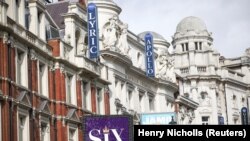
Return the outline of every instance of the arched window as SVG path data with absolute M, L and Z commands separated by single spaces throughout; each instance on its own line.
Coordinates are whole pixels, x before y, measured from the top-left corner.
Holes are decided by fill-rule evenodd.
M 78 29 L 75 33 L 75 47 L 78 48 L 80 39 L 80 31 Z

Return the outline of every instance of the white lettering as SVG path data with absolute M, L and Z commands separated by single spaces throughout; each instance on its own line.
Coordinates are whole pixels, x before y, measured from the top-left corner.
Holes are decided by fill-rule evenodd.
M 116 130 L 117 129 L 111 129 L 111 131 L 112 131 L 114 135 L 117 140 L 118 141 L 122 141 L 120 137 L 120 136 L 122 133 L 123 129 L 120 130 L 122 131 L 118 134 Z
M 97 51 L 97 47 L 96 46 L 92 46 L 90 49 L 91 54 L 92 53 L 96 53 Z
M 90 29 L 89 32 L 90 32 L 90 36 L 96 36 L 96 30 L 94 29 Z
M 92 13 L 89 13 L 89 20 L 92 20 L 96 18 L 94 17 L 92 17 Z
M 94 129 L 90 131 L 89 134 L 89 138 L 93 141 L 101 141 L 101 139 L 99 139 L 99 138 L 92 135 L 93 130 L 94 131 L 95 131 L 99 132 L 97 133 L 100 134 L 100 130 Z
M 94 25 L 96 21 L 89 21 L 89 22 L 91 26 L 91 28 L 94 28 Z
M 94 45 L 95 45 L 95 40 L 94 39 L 96 38 L 91 38 L 91 44 Z

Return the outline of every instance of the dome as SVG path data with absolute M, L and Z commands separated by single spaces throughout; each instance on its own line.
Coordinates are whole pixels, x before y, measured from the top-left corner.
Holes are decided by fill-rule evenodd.
M 151 31 L 147 31 L 143 32 L 137 35 L 143 40 L 144 40 L 144 36 L 148 33 L 152 33 L 150 34 L 152 35 L 154 40 L 157 39 L 166 41 L 166 39 L 163 39 L 165 38 L 161 35 L 155 32 Z
M 207 31 L 206 25 L 205 24 L 201 19 L 196 17 L 191 16 L 189 17 L 184 18 L 177 26 L 176 31 L 177 32 L 184 33 L 190 31 Z

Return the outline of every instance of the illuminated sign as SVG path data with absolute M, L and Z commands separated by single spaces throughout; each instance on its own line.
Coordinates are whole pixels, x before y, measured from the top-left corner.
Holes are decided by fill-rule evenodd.
M 147 33 L 144 38 L 145 38 L 145 47 L 146 59 L 145 63 L 146 61 L 146 75 L 150 77 L 154 77 L 155 76 L 154 63 L 154 59 L 153 44 L 153 36 L 149 33 Z
M 84 140 L 85 141 L 131 141 L 133 137 L 132 131 L 133 127 L 132 118 L 131 116 L 119 115 L 111 115 L 107 116 L 84 116 L 83 120 Z
M 97 58 L 99 53 L 99 40 L 98 36 L 99 38 L 98 29 L 98 21 L 97 8 L 95 4 L 91 3 L 89 4 L 88 5 L 87 11 L 88 15 L 88 38 L 89 50 L 90 58 Z
M 166 125 L 175 123 L 176 125 L 176 113 L 172 112 L 168 113 L 153 113 L 141 114 L 141 125 Z

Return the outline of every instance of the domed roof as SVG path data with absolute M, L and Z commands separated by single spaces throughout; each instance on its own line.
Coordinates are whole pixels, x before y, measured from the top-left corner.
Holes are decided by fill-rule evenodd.
M 191 16 L 189 17 L 184 18 L 177 26 L 176 31 L 177 32 L 184 33 L 190 31 L 207 31 L 206 25 L 205 24 L 201 19 L 196 17 Z
M 151 31 L 147 31 L 143 32 L 137 35 L 143 40 L 144 40 L 144 36 L 148 33 L 152 33 L 151 34 L 153 37 L 153 39 L 158 39 L 166 41 L 166 39 L 163 39 L 165 38 L 161 35 L 155 32 Z

